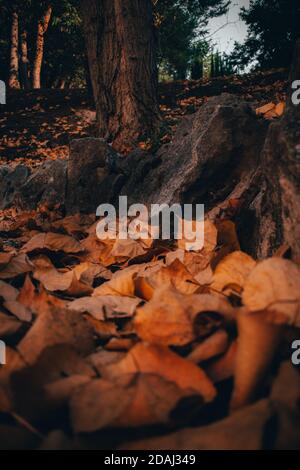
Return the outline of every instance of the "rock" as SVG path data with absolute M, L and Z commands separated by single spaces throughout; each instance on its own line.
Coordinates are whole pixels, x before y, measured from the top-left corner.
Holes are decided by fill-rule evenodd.
M 0 167 L 0 208 L 5 209 L 13 206 L 25 210 L 35 209 L 40 205 L 46 205 L 51 208 L 58 204 L 64 204 L 65 197 L 66 177 L 66 162 L 62 160 L 55 160 L 46 162 L 32 171 L 23 165 L 19 165 L 13 170 L 6 166 Z
M 256 117 L 250 107 L 238 97 L 226 93 L 209 100 L 196 114 L 184 118 L 171 144 L 162 147 L 155 158 L 150 159 L 148 165 L 143 167 L 143 171 L 138 172 L 139 178 L 136 178 L 135 167 L 121 192 L 128 195 L 130 203 L 135 202 L 141 202 L 149 205 L 155 203 L 204 203 L 207 211 L 227 197 L 243 178 L 244 174 L 253 173 L 259 164 L 259 157 L 267 129 L 267 123 Z
M 267 136 L 262 157 L 263 179 L 265 190 L 260 196 L 260 201 L 253 208 L 258 222 L 255 230 L 257 241 L 257 255 L 261 257 L 272 255 L 277 248 L 284 243 L 290 246 L 294 257 L 300 257 L 300 105 L 293 105 L 291 98 L 292 89 L 291 83 L 300 77 L 300 40 L 296 47 L 294 60 L 290 75 L 290 91 L 286 111 L 281 119 L 271 124 Z
M 72 141 L 70 147 L 70 155 L 68 163 L 67 178 L 66 209 L 68 213 L 84 212 L 91 213 L 95 213 L 99 204 L 109 202 L 114 191 L 114 186 L 117 182 L 116 174 L 112 176 L 118 155 L 103 139 L 93 138 L 86 138 L 82 139 L 77 139 Z
M 25 184 L 20 189 L 21 205 L 26 208 L 34 209 L 40 204 L 48 206 L 50 208 L 60 205 L 64 205 L 65 200 L 66 182 L 66 170 L 67 162 L 64 160 L 57 160 L 53 161 L 48 161 L 43 164 L 34 171 L 27 180 Z
M 0 209 L 4 209 L 8 208 L 12 206 L 18 193 L 28 177 L 29 171 L 27 167 L 23 165 L 19 165 L 12 169 L 7 165 L 5 165 L 0 167 Z

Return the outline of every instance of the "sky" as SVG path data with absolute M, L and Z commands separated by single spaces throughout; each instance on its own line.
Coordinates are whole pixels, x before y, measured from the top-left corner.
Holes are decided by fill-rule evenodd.
M 239 17 L 239 11 L 242 6 L 249 7 L 249 0 L 231 0 L 231 5 L 227 14 L 220 17 L 210 20 L 208 27 L 208 35 L 219 51 L 228 53 L 232 51 L 233 47 L 235 41 L 243 42 L 247 33 L 247 26 Z

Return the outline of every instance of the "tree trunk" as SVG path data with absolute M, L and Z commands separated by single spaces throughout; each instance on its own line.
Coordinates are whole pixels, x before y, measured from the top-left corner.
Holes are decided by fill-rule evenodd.
M 19 76 L 18 78 L 19 73 L 18 50 L 18 41 L 19 21 L 18 14 L 15 10 L 12 14 L 11 33 L 11 39 L 10 62 L 10 66 L 9 79 L 8 84 L 10 88 L 20 88 L 19 81 Z
M 157 73 L 155 55 L 155 43 L 151 0 L 82 0 L 83 22 L 93 89 L 97 110 L 99 135 L 114 143 L 114 148 L 124 152 L 131 150 L 140 140 L 144 140 L 155 135 L 159 127 L 160 120 L 157 96 Z
M 36 51 L 33 70 L 33 89 L 41 89 L 41 71 L 43 58 L 44 46 L 44 36 L 48 28 L 50 22 L 52 11 L 52 7 L 48 6 L 44 13 L 42 17 L 38 22 L 37 34 L 36 45 Z
M 29 90 L 30 88 L 29 73 L 29 65 L 28 52 L 27 35 L 27 31 L 24 30 L 21 35 L 21 71 L 20 69 L 21 75 L 21 79 L 22 85 L 25 90 Z

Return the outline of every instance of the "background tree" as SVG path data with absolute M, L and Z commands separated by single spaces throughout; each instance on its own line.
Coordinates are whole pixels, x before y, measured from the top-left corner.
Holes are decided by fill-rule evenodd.
M 16 4 L 12 4 L 12 8 L 10 10 L 11 25 L 10 44 L 10 58 L 9 77 L 8 84 L 10 88 L 19 88 L 19 63 L 18 58 L 19 36 L 19 18 L 18 9 Z
M 158 130 L 160 121 L 157 97 L 157 71 L 152 4 L 151 0 L 82 0 L 82 14 L 89 62 L 97 111 L 99 135 L 114 143 L 115 147 L 120 150 L 128 150 L 140 139 L 144 140 L 155 135 Z
M 243 8 L 240 16 L 245 21 L 248 26 L 248 35 L 244 44 L 236 43 L 234 52 L 232 54 L 232 62 L 241 68 L 254 63 L 257 68 L 266 69 L 274 67 L 288 67 L 291 63 L 294 45 L 296 40 L 300 37 L 300 2 L 296 0 L 251 0 L 249 9 Z
M 33 68 L 32 77 L 33 88 L 38 89 L 36 88 L 41 88 L 41 71 L 43 59 L 44 49 L 44 36 L 48 29 L 51 18 L 52 12 L 52 5 L 50 4 L 43 5 L 43 1 L 40 6 L 41 10 L 40 16 L 38 20 L 37 27 L 36 48 Z

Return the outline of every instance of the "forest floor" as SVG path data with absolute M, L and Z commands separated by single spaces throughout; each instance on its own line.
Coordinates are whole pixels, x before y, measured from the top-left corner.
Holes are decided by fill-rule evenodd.
M 6 342 L 6 365 L 0 367 L 0 449 L 250 449 L 299 447 L 299 374 L 290 361 L 290 345 L 298 333 L 290 325 L 300 326 L 299 312 L 300 266 L 285 257 L 288 247 L 282 246 L 271 259 L 257 261 L 241 250 L 235 225 L 228 215 L 203 222 L 205 244 L 201 251 L 187 251 L 186 240 L 122 239 L 117 232 L 114 239 L 98 240 L 96 215 L 79 214 L 63 217 L 60 211 L 41 206 L 38 210 L 20 211 L 13 208 L 0 212 L 0 339 Z M 0 118 L 1 133 L 0 162 L 14 166 L 21 163 L 34 167 L 49 159 L 67 158 L 70 139 L 95 135 L 95 113 L 83 91 L 47 91 L 38 92 L 15 92 L 9 95 L 7 108 Z M 285 99 L 287 72 L 271 71 L 265 74 L 217 79 L 206 82 L 186 81 L 160 84 L 160 101 L 165 123 L 165 131 L 153 147 L 170 140 L 182 116 L 194 112 L 210 97 L 225 91 L 241 95 L 256 109 L 269 102 L 280 103 Z M 267 378 L 261 387 L 261 376 Z
M 84 90 L 43 90 L 30 92 L 16 91 L 10 91 L 8 95 L 7 104 L 0 114 L 0 164 L 7 164 L 14 165 L 21 163 L 34 167 L 48 159 L 67 158 L 69 154 L 69 144 L 72 139 L 96 135 L 95 122 L 96 115 L 91 101 Z M 193 113 L 211 96 L 218 95 L 223 92 L 238 94 L 250 103 L 255 108 L 272 101 L 276 103 L 284 99 L 288 74 L 286 70 L 281 69 L 247 75 L 217 78 L 210 80 L 166 82 L 160 84 L 159 95 L 164 125 L 159 141 L 154 143 L 155 148 L 162 144 L 170 141 L 182 116 Z M 141 147 L 150 150 L 152 143 L 142 142 Z

